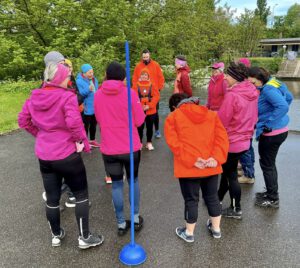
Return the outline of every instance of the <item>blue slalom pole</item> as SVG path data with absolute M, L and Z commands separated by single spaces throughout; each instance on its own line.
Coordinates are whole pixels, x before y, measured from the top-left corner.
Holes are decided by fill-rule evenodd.
M 121 251 L 119 257 L 120 261 L 124 264 L 129 266 L 142 264 L 146 260 L 147 256 L 145 250 L 139 245 L 135 243 L 134 236 L 134 172 L 133 149 L 133 136 L 132 131 L 133 133 L 132 122 L 131 96 L 130 73 L 130 67 L 129 46 L 128 41 L 125 42 L 126 62 L 126 79 L 127 83 L 128 105 L 129 129 L 130 151 L 130 199 L 131 207 L 130 212 L 131 210 L 131 239 L 130 243 L 124 246 Z

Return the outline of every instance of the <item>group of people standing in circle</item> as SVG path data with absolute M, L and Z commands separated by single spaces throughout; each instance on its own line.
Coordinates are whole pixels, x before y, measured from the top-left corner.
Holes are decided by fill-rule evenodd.
M 199 191 L 200 187 L 210 216 L 206 224 L 211 235 L 215 238 L 221 238 L 220 222 L 221 216 L 242 219 L 241 192 L 237 174 L 238 161 L 251 149 L 251 140 L 256 126 L 256 138 L 259 142 L 260 165 L 263 171 L 267 191 L 256 194 L 256 204 L 265 207 L 278 207 L 279 203 L 277 172 L 275 162 L 279 148 L 286 138 L 288 131 L 288 108 L 292 100 L 292 95 L 283 83 L 271 77 L 265 69 L 256 67 L 249 68 L 244 59 L 237 63 L 230 63 L 224 76 L 224 64 L 220 62 L 212 65 L 212 77 L 209 85 L 207 106 L 199 105 L 199 98 L 193 97 L 187 61 L 184 56 L 180 55 L 175 58 L 176 76 L 173 93 L 169 101 L 170 113 L 165 122 L 164 133 L 165 139 L 174 156 L 174 176 L 178 178 L 185 205 L 184 217 L 186 222 L 185 226 L 176 228 L 176 234 L 187 242 L 194 242 L 194 231 L 198 216 Z M 106 175 L 106 182 L 112 183 L 112 197 L 117 224 L 117 233 L 121 236 L 126 234 L 130 227 L 130 221 L 126 219 L 123 208 L 124 204 L 123 190 L 125 176 L 130 185 L 130 165 L 128 109 L 125 68 L 119 63 L 114 61 L 107 66 L 104 79 L 100 87 L 94 74 L 93 67 L 89 64 L 83 64 L 75 80 L 71 61 L 67 59 L 59 52 L 51 51 L 44 57 L 45 65 L 43 82 L 40 88 L 33 90 L 31 96 L 25 103 L 18 119 L 19 125 L 35 137 L 35 153 L 38 159 L 45 189 L 46 215 L 52 233 L 52 246 L 59 246 L 66 233 L 60 224 L 60 199 L 63 189 L 68 189 L 69 197 L 66 206 L 75 207 L 75 214 L 79 230 L 78 243 L 79 248 L 84 249 L 103 244 L 104 235 L 92 234 L 89 227 L 89 206 L 88 185 L 85 167 L 80 152 L 90 152 L 91 147 L 99 148 L 102 154 Z M 138 174 L 143 144 L 143 133 L 145 124 L 147 141 L 145 148 L 151 151 L 155 149 L 152 143 L 153 133 L 156 138 L 160 138 L 158 109 L 159 109 L 160 92 L 164 87 L 164 77 L 160 65 L 151 58 L 149 50 L 143 50 L 140 62 L 136 66 L 133 74 L 131 95 L 132 101 L 134 176 L 134 207 L 134 229 L 138 232 L 143 228 L 144 220 L 140 213 L 140 190 Z M 222 209 L 222 201 L 228 190 L 232 201 L 227 208 Z M 99 126 L 101 142 L 97 142 L 95 136 L 97 123 Z M 219 186 L 219 174 L 222 179 Z

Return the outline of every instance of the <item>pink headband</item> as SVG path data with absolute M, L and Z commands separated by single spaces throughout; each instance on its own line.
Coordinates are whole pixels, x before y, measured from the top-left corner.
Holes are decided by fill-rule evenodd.
M 188 61 L 181 60 L 176 58 L 175 60 L 175 64 L 182 66 L 186 66 L 187 62 Z
M 68 67 L 67 67 L 62 64 L 58 64 L 57 66 L 57 70 L 52 80 L 46 83 L 49 85 L 54 85 L 59 86 L 71 73 Z

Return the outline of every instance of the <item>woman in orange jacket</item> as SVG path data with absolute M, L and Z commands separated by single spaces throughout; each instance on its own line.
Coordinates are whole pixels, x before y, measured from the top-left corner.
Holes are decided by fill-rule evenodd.
M 155 149 L 152 144 L 153 128 L 154 123 L 157 111 L 156 107 L 159 100 L 160 96 L 159 92 L 156 86 L 150 81 L 149 70 L 145 67 L 141 72 L 139 80 L 137 81 L 135 90 L 139 96 L 141 104 L 146 115 L 145 122 L 138 129 L 139 135 L 142 144 L 144 126 L 146 122 L 147 133 L 146 131 L 147 138 L 147 142 L 146 147 L 150 151 Z
M 221 238 L 220 224 L 221 216 L 221 207 L 217 193 L 218 183 L 218 174 L 222 173 L 222 169 L 221 165 L 226 161 L 229 145 L 228 139 L 226 131 L 216 113 L 203 106 L 199 106 L 199 99 L 194 97 L 189 98 L 184 94 L 173 94 L 169 101 L 170 111 L 174 110 L 167 118 L 165 124 L 165 133 L 166 141 L 174 155 L 174 174 L 179 180 L 181 190 L 185 203 L 185 208 L 184 215 L 186 223 L 186 227 L 176 227 L 176 234 L 181 238 L 187 242 L 194 242 L 194 231 L 198 215 L 199 192 L 200 188 L 208 210 L 209 218 L 207 222 L 207 227 L 211 235 L 215 238 Z

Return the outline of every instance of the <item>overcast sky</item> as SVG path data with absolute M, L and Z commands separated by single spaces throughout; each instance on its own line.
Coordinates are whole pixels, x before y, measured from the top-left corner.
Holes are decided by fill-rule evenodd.
M 271 12 L 275 11 L 274 12 L 274 15 L 277 16 L 282 15 L 286 15 L 288 10 L 293 4 L 298 3 L 299 5 L 299 0 L 268 0 L 267 2 L 270 7 Z M 244 1 L 238 0 L 221 0 L 219 5 L 223 5 L 226 3 L 233 9 L 237 9 L 237 15 L 243 12 L 245 8 L 252 10 L 256 9 L 256 0 L 242 0 Z

